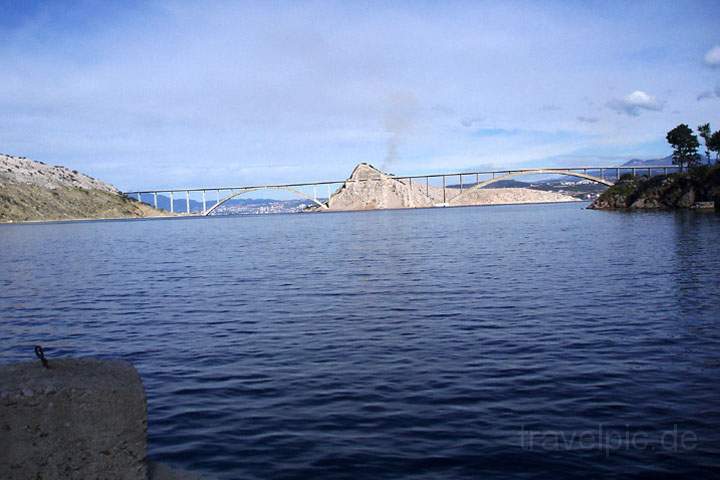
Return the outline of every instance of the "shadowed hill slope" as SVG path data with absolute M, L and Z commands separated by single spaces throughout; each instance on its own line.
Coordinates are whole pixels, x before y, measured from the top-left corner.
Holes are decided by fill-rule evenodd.
M 113 186 L 73 170 L 60 166 L 51 166 L 25 158 L 0 154 L 0 222 L 116 218 L 131 218 L 167 215 L 165 213 L 125 197 Z

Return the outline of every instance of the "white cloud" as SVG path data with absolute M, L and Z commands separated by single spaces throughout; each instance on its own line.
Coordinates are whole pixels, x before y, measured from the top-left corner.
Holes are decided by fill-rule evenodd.
M 661 111 L 663 107 L 662 101 L 660 102 L 653 96 L 643 91 L 637 90 L 620 99 L 614 99 L 608 102 L 607 106 L 613 110 L 620 114 L 625 114 L 631 116 L 638 116 L 642 110 L 653 111 Z
M 200 5 L 174 0 L 155 0 L 115 15 L 82 1 L 71 16 L 61 6 L 3 32 L 0 55 L 5 74 L 0 84 L 0 144 L 3 150 L 78 169 L 128 189 L 207 185 L 296 182 L 344 177 L 359 160 L 379 164 L 396 148 L 392 171 L 408 174 L 435 169 L 462 169 L 475 164 L 495 163 L 497 168 L 533 161 L 542 166 L 548 156 L 573 153 L 578 149 L 641 154 L 650 142 L 664 143 L 664 132 L 678 120 L 669 110 L 634 122 L 632 117 L 647 110 L 660 110 L 663 104 L 644 93 L 622 96 L 641 86 L 680 107 L 686 122 L 706 121 L 714 102 L 686 102 L 711 86 L 701 60 L 679 69 L 687 54 L 683 45 L 715 45 L 717 28 L 709 16 L 636 26 L 637 15 L 629 14 L 606 23 L 585 9 L 558 3 L 548 6 L 523 6 L 522 34 L 506 29 L 518 19 L 519 6 L 509 2 L 449 6 L 426 3 L 368 9 L 349 2 L 210 2 Z M 606 116 L 596 110 L 613 96 L 615 110 L 627 114 Z M 394 96 L 412 98 L 394 119 Z M 676 18 L 670 4 L 662 11 L 662 18 Z M 87 17 L 93 28 L 76 24 L 79 17 Z M 640 15 L 645 7 L 627 5 L 628 9 Z M 646 52 L 665 52 L 648 59 Z
M 704 59 L 706 64 L 712 67 L 720 67 L 720 44 L 710 49 L 705 55 Z

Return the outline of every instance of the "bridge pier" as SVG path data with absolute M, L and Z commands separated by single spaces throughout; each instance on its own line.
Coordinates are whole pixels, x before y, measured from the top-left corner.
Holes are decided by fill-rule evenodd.
M 446 179 L 445 175 L 442 176 L 443 190 L 443 207 L 445 206 L 446 202 Z
M 203 212 L 203 216 L 207 210 L 206 205 L 206 193 L 204 189 L 202 192 L 202 194 Z
M 153 192 L 153 196 L 154 208 L 157 209 L 158 209 L 158 205 L 157 196 L 158 198 L 157 192 Z
M 174 213 L 174 192 L 172 191 L 169 192 L 170 198 L 170 212 L 173 213 Z

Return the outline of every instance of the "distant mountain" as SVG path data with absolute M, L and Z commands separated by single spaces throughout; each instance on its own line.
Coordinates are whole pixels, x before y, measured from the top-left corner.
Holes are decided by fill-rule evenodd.
M 590 181 L 574 177 L 566 176 L 554 176 L 551 178 L 544 178 L 538 179 L 534 182 L 520 181 L 514 179 L 500 180 L 482 188 L 490 190 L 504 188 L 517 189 L 526 189 L 559 193 L 576 197 L 576 198 L 587 199 L 588 195 L 593 196 L 603 192 L 607 187 Z M 460 189 L 460 184 L 448 184 L 446 188 L 453 189 Z M 463 188 L 467 189 L 475 186 L 475 182 L 463 184 Z
M 632 159 L 622 164 L 621 166 L 642 166 L 665 165 L 672 165 L 672 155 L 661 158 L 649 159 Z

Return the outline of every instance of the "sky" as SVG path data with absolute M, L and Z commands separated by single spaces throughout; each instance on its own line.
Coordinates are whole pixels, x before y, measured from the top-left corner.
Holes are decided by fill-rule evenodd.
M 664 134 L 679 123 L 720 125 L 720 13 L 715 2 L 417 1 L 400 2 L 324 1 L 60 1 L 0 0 L 0 152 L 71 167 L 129 190 L 334 180 L 346 178 L 357 163 L 366 162 L 398 175 L 526 167 L 615 164 L 621 159 L 662 157 L 671 153 Z

